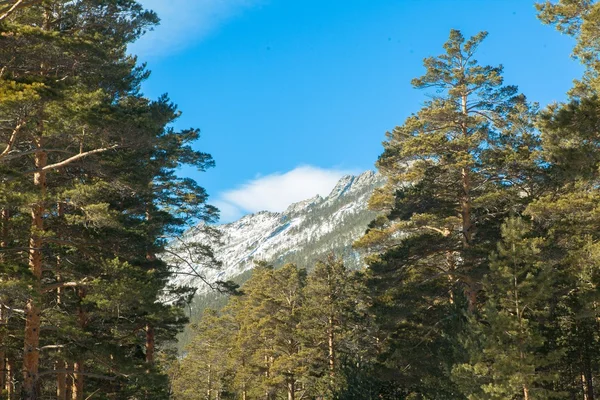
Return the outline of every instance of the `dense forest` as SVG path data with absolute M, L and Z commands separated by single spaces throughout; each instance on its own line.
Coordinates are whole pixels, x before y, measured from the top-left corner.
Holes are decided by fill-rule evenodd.
M 140 94 L 140 84 L 149 73 L 126 52 L 126 46 L 159 21 L 156 15 L 132 0 L 39 0 L 0 1 L 0 392 L 5 399 L 154 399 L 169 398 L 169 386 L 163 366 L 169 358 L 169 345 L 186 322 L 183 307 L 194 291 L 169 284 L 175 271 L 158 257 L 167 242 L 194 223 L 214 221 L 219 213 L 206 203 L 207 193 L 192 180 L 176 177 L 175 170 L 184 164 L 203 170 L 214 165 L 211 157 L 190 147 L 200 137 L 197 129 L 176 131 L 169 127 L 180 113 L 166 96 L 152 101 Z M 199 245 L 191 250 L 210 260 L 210 250 Z
M 195 289 L 173 284 L 181 266 L 167 254 L 171 243 L 191 228 L 217 236 L 218 210 L 208 204 L 208 193 L 194 181 L 176 174 L 183 165 L 203 171 L 215 165 L 211 155 L 195 150 L 200 130 L 172 128 L 181 113 L 166 95 L 151 101 L 140 90 L 149 72 L 126 48 L 159 22 L 159 17 L 133 0 L 0 0 L 0 398 L 15 399 L 224 399 L 397 399 L 401 400 L 468 399 L 596 399 L 600 367 L 600 101 L 600 4 L 592 0 L 561 0 L 536 4 L 540 21 L 575 39 L 574 56 L 584 65 L 584 75 L 574 83 L 566 101 L 542 108 L 503 80 L 503 67 L 478 64 L 476 54 L 488 34 L 483 32 L 469 38 L 453 29 L 440 55 L 424 59 L 424 74 L 411 82 L 415 88 L 426 91 L 428 100 L 399 126 L 389 132 L 376 166 L 387 182 L 373 193 L 369 205 L 377 215 L 354 245 L 364 256 L 365 268 L 351 271 L 335 253 L 312 265 L 287 264 L 277 269 L 261 261 L 241 289 L 223 281 L 220 288 L 231 293 L 224 308 L 205 311 L 201 321 L 192 326 L 194 338 L 180 355 L 176 350 L 177 335 L 187 323 L 186 311 Z M 202 266 L 220 266 L 207 243 L 187 243 L 187 249 Z
M 388 182 L 370 198 L 370 208 L 379 214 L 354 245 L 365 253 L 366 269 L 351 273 L 334 254 L 315 265 L 297 266 L 291 263 L 277 270 L 263 263 L 222 310 L 208 311 L 194 327 L 195 337 L 171 372 L 175 400 L 207 399 L 499 399 L 596 399 L 600 365 L 600 268 L 599 228 L 600 138 L 600 4 L 586 0 L 565 0 L 537 4 L 539 19 L 576 39 L 574 55 L 585 66 L 585 73 L 568 94 L 568 101 L 541 109 L 514 86 L 504 84 L 502 67 L 482 65 L 476 61 L 476 51 L 485 44 L 485 31 L 469 38 L 453 29 L 441 55 L 424 59 L 424 75 L 411 81 L 414 87 L 426 91 L 429 99 L 401 125 L 389 132 L 376 166 Z

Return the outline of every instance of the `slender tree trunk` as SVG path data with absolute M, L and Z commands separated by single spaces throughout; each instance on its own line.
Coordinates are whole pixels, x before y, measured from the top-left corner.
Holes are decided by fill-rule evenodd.
M 71 400 L 84 400 L 83 394 L 84 386 L 84 378 L 82 374 L 84 371 L 84 366 L 82 361 L 78 361 L 73 364 L 73 381 L 71 389 Z
M 527 386 L 525 385 L 523 385 L 523 392 L 524 400 L 529 400 L 529 391 Z
M 57 392 L 56 390 L 57 400 L 67 400 L 67 375 L 63 372 L 57 372 L 56 376 Z M 65 361 L 61 359 L 61 350 L 58 350 L 58 354 L 59 360 L 55 362 L 55 369 L 60 371 L 61 370 L 68 370 L 68 365 Z M 56 279 L 58 284 L 62 281 L 61 272 L 61 257 L 59 253 L 56 258 Z M 61 308 L 63 297 L 63 288 L 57 288 L 56 299 L 57 306 Z M 64 204 L 61 202 L 57 202 L 57 209 L 58 217 L 61 218 L 64 216 Z
M 5 346 L 4 338 L 0 335 L 0 390 L 3 390 L 6 384 L 6 354 L 4 346 Z M 5 314 L 5 309 L 3 304 L 1 303 L 2 299 L 0 299 L 0 329 L 7 323 L 7 318 Z
M 155 333 L 154 329 L 151 324 L 148 323 L 146 326 L 146 345 L 145 343 L 146 351 L 146 363 L 150 365 L 154 364 L 155 342 Z
M 36 171 L 33 177 L 34 186 L 38 189 L 38 200 L 32 207 L 31 216 L 32 220 L 29 244 L 29 267 L 34 280 L 33 287 L 34 293 L 40 294 L 41 284 L 43 255 L 42 251 L 43 241 L 42 235 L 44 229 L 43 218 L 45 211 L 46 183 L 46 173 L 43 169 L 47 164 L 47 154 L 43 149 L 44 115 L 42 107 L 39 114 L 39 136 L 34 140 L 38 151 L 34 154 Z M 29 298 L 25 307 L 25 329 L 24 342 L 22 398 L 28 400 L 36 400 L 38 396 L 39 378 L 39 349 L 41 318 L 41 306 L 37 303 L 40 299 Z M 44 5 L 42 29 L 46 31 L 50 31 L 51 10 L 45 3 Z M 43 60 L 40 66 L 40 75 L 45 75 L 48 67 Z
M 0 353 L 0 389 L 4 389 L 6 385 L 6 361 L 5 354 L 2 350 Z
M 73 380 L 71 375 L 68 374 L 64 377 L 66 377 L 66 382 L 65 393 L 66 399 L 71 399 L 72 397 L 72 392 Z M 69 362 L 65 362 L 66 371 L 70 369 L 70 365 Z
M 242 383 L 242 400 L 247 400 L 247 394 L 246 379 L 245 377 Z M 244 371 L 245 374 L 246 372 L 246 368 L 245 359 L 246 358 L 242 357 L 242 367 Z
M 460 199 L 462 226 L 462 239 L 463 249 L 471 248 L 473 231 L 472 218 L 471 183 L 470 170 L 464 166 L 461 171 L 462 193 Z M 468 303 L 468 308 L 469 312 L 474 312 L 477 300 L 477 288 L 475 287 L 473 282 L 467 282 L 466 292 Z M 461 110 L 464 120 L 461 127 L 463 135 L 465 139 L 469 136 L 466 120 L 468 117 L 468 112 L 467 105 L 468 99 L 467 94 L 463 94 L 461 98 Z
M 66 374 L 62 372 L 57 372 L 57 389 L 56 394 L 57 400 L 67 400 L 67 378 Z M 66 369 L 68 368 L 66 363 L 62 361 L 57 361 L 55 364 L 55 369 L 58 370 Z
M 84 392 L 84 376 L 83 374 L 85 365 L 84 364 L 84 360 L 80 358 L 80 359 L 74 362 L 73 367 L 73 371 L 72 397 L 71 395 L 72 400 L 83 400 Z M 78 317 L 78 322 L 80 329 L 84 330 L 87 325 L 87 316 L 82 304 L 82 302 L 86 295 L 85 289 L 79 288 L 77 292 L 79 299 L 79 304 L 77 309 Z
M 10 216 L 9 212 L 7 208 L 2 208 L 0 215 L 2 225 L 0 237 L 0 248 L 5 249 L 8 245 L 8 220 Z M 0 335 L 0 390 L 4 390 L 7 380 L 6 375 L 6 354 L 4 344 L 4 338 Z M 0 297 L 0 328 L 8 323 L 8 318 L 5 311 L 4 301 L 7 300 L 3 297 Z M 5 253 L 0 251 L 0 263 L 5 262 Z
M 288 393 L 288 400 L 295 400 L 295 382 L 293 378 L 289 380 L 288 381 L 287 385 Z
M 34 292 L 40 293 L 42 273 L 42 249 L 43 241 L 42 237 L 44 228 L 43 217 L 45 210 L 44 202 L 46 193 L 46 173 L 42 170 L 47 164 L 47 153 L 40 151 L 35 154 L 35 164 L 37 169 L 34 175 L 34 185 L 39 191 L 38 201 L 33 205 L 31 213 L 32 221 L 29 249 L 29 267 L 34 279 Z M 25 309 L 25 327 L 23 369 L 24 380 L 23 385 L 23 399 L 34 400 L 38 398 L 37 392 L 39 363 L 39 345 L 41 321 L 41 307 L 36 303 L 40 300 L 31 297 L 27 302 Z M 41 137 L 37 144 L 38 149 L 42 150 Z
M 211 400 L 212 394 L 212 371 L 210 363 L 208 366 L 208 378 L 207 382 L 208 386 L 207 391 L 207 400 Z
M 333 378 L 335 373 L 335 356 L 334 327 L 335 329 L 334 322 L 334 318 L 331 316 L 329 316 L 328 321 L 328 334 L 329 364 L 329 369 L 330 377 Z
M 265 367 L 266 365 L 265 372 L 265 377 L 267 380 L 270 376 L 270 360 L 269 356 L 265 355 Z M 266 400 L 271 400 L 271 394 L 269 388 L 266 389 L 265 396 Z
M 593 383 L 593 375 L 590 367 L 588 362 L 586 362 L 585 370 L 582 372 L 581 377 L 583 389 L 584 396 L 584 400 L 595 400 L 595 397 Z
M 448 293 L 449 297 L 449 303 L 453 305 L 455 301 L 454 286 L 454 282 L 455 278 L 454 274 L 456 269 L 455 256 L 455 252 L 451 251 L 446 251 L 446 261 L 448 273 L 448 281 L 450 288 Z
M 2 222 L 2 228 L 0 242 L 0 248 L 4 248 L 8 247 L 8 239 L 9 241 L 8 233 L 9 235 L 8 228 L 9 228 L 8 224 L 10 217 L 10 212 L 7 208 L 3 208 L 0 214 Z M 4 253 L 0 253 L 0 260 L 4 262 Z
M 461 169 L 462 190 L 463 192 L 461 196 L 462 231 L 463 248 L 467 248 L 471 246 L 472 232 L 471 209 L 471 186 L 470 171 L 467 167 Z M 466 140 L 468 136 L 468 128 L 466 124 L 466 118 L 468 118 L 467 102 L 468 100 L 466 94 L 462 96 L 461 111 L 465 120 L 462 124 L 462 133 Z
M 146 363 L 150 365 L 154 364 L 155 342 L 155 331 L 153 326 L 148 322 L 146 325 L 146 341 L 145 345 L 146 351 Z M 157 260 L 157 258 L 154 252 L 150 246 L 146 252 L 146 261 L 153 262 Z M 148 204 L 146 207 L 146 220 L 151 223 L 152 220 L 151 208 Z M 147 371 L 149 374 L 150 370 Z
M 6 400 L 14 400 L 14 362 L 12 358 L 8 357 L 5 362 L 6 376 L 5 388 L 6 394 Z

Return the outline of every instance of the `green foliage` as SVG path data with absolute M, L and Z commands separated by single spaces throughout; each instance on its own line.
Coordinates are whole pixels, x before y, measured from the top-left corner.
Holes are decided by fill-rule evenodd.
M 6 359 L 14 373 L 13 397 L 36 399 L 56 394 L 63 376 L 74 399 L 95 398 L 168 398 L 168 383 L 163 364 L 173 355 L 170 348 L 187 320 L 182 309 L 194 290 L 170 285 L 177 267 L 157 259 L 169 239 L 187 229 L 189 223 L 214 221 L 218 211 L 207 203 L 207 193 L 194 182 L 176 176 L 175 171 L 185 164 L 202 171 L 215 165 L 210 155 L 192 149 L 191 144 L 199 139 L 198 129 L 176 131 L 170 126 L 181 114 L 165 95 L 154 102 L 139 93 L 139 86 L 149 73 L 126 53 L 126 46 L 159 21 L 156 15 L 133 0 L 85 1 L 46 0 L 30 2 L 0 1 L 0 28 L 0 327 L 0 363 Z M 0 381 L 7 377 L 2 365 Z
M 337 258 L 331 257 L 317 264 L 307 279 L 306 272 L 289 263 L 277 270 L 265 263 L 259 263 L 251 277 L 242 288 L 242 295 L 230 298 L 228 305 L 219 313 L 207 310 L 194 330 L 195 335 L 185 350 L 183 359 L 174 368 L 174 394 L 176 399 L 190 399 L 198 393 L 206 393 L 208 398 L 268 397 L 274 399 L 284 395 L 294 398 L 344 398 L 342 393 L 348 385 L 346 374 L 358 364 L 367 363 L 374 353 L 374 344 L 369 334 L 371 328 L 366 314 L 367 300 L 361 277 L 347 269 Z

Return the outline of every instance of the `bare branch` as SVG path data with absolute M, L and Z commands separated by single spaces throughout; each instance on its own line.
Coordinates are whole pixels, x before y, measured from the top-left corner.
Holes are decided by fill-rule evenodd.
M 78 287 L 87 285 L 87 283 L 85 280 L 78 282 L 62 282 L 46 286 L 40 290 L 43 293 L 47 293 L 61 288 L 74 287 Z
M 63 167 L 73 162 L 85 157 L 95 154 L 104 152 L 115 149 L 119 147 L 119 145 L 113 145 L 113 146 L 102 148 L 97 149 L 81 153 L 78 154 L 60 162 L 48 165 L 41 170 L 46 171 Z
M 181 273 L 175 272 L 175 274 L 187 275 L 194 276 L 198 278 L 204 282 L 211 290 L 215 290 L 216 289 L 203 275 L 198 272 L 191 262 L 178 254 L 167 249 L 163 249 L 164 252 L 169 254 L 173 256 L 181 261 L 187 265 L 193 273 Z
M 47 346 L 40 347 L 39 350 L 41 351 L 46 350 L 61 349 L 65 348 L 65 345 L 45 345 Z
M 9 16 L 18 9 L 40 3 L 43 1 L 41 0 L 30 0 L 32 1 L 26 3 L 25 0 L 17 0 L 4 14 L 0 15 L 0 22 L 7 18 Z M 3 3 L 7 3 L 5 2 L 0 2 L 0 4 Z
M 6 156 L 12 149 L 16 140 L 18 134 L 22 127 L 25 126 L 26 122 L 22 120 L 17 125 L 13 131 L 10 138 L 6 148 L 0 154 L 0 159 Z
M 4 14 L 0 16 L 0 21 L 4 20 L 6 18 L 16 10 L 24 1 L 25 0 L 18 0 L 12 7 L 7 10 Z

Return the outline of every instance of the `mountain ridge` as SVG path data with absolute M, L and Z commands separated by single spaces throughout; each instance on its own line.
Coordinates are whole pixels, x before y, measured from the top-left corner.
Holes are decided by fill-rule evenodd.
M 384 181 L 380 174 L 368 170 L 359 175 L 344 175 L 326 197 L 317 195 L 305 200 L 290 204 L 283 212 L 262 211 L 244 216 L 236 221 L 214 226 L 221 234 L 220 241 L 215 241 L 201 231 L 191 231 L 182 237 L 178 244 L 169 249 L 187 262 L 178 265 L 185 270 L 177 279 L 177 283 L 197 287 L 199 293 L 208 292 L 211 288 L 204 282 L 212 282 L 230 280 L 252 269 L 256 260 L 264 260 L 277 267 L 291 261 L 307 268 L 318 258 L 330 252 L 338 253 L 351 268 L 360 268 L 360 256 L 352 247 L 352 243 L 362 234 L 371 220 L 375 217 L 375 213 L 368 209 L 368 201 L 374 189 L 382 185 Z M 186 245 L 193 242 L 202 243 L 210 242 L 217 259 L 223 264 L 220 269 L 210 268 L 189 257 L 184 250 Z M 200 274 L 204 279 L 192 276 Z

